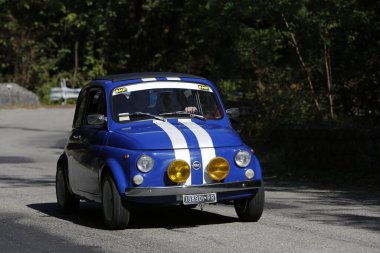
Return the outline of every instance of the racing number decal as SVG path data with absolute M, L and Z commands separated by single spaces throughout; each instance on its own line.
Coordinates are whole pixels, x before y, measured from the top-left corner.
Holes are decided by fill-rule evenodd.
M 200 90 L 209 91 L 209 87 L 206 85 L 198 85 L 198 87 Z
M 119 94 L 120 93 L 128 91 L 127 90 L 127 88 L 125 87 L 119 87 L 121 88 L 116 88 L 114 91 L 115 94 Z

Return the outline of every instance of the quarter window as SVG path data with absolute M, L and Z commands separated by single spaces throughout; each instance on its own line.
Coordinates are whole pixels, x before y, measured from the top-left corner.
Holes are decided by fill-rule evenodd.
M 80 128 L 82 124 L 82 120 L 86 103 L 87 99 L 87 90 L 84 90 L 81 94 L 78 100 L 75 114 L 73 127 L 76 128 Z

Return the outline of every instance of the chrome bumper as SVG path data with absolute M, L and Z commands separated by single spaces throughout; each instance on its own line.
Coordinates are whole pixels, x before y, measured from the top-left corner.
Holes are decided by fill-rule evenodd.
M 242 182 L 223 183 L 219 183 L 203 185 L 191 186 L 182 186 L 160 187 L 144 187 L 126 188 L 125 193 L 126 198 L 146 197 L 169 196 L 175 196 L 187 194 L 217 193 L 232 193 L 236 192 L 254 190 L 262 186 L 262 181 L 240 181 Z

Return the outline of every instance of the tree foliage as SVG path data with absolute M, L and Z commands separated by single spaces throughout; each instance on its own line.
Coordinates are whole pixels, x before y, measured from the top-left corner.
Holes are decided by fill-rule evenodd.
M 0 80 L 13 81 L 39 93 L 45 102 L 48 89 L 57 83 L 59 77 L 69 77 L 76 86 L 81 86 L 94 77 L 114 73 L 144 71 L 169 71 L 188 72 L 204 76 L 214 81 L 223 95 L 237 105 L 250 108 L 250 123 L 288 122 L 359 119 L 378 120 L 380 116 L 380 57 L 380 2 L 367 0 L 323 0 L 319 1 L 301 0 L 246 0 L 236 1 L 226 0 L 188 1 L 148 0 L 78 1 L 22 0 L 18 1 L 0 0 Z

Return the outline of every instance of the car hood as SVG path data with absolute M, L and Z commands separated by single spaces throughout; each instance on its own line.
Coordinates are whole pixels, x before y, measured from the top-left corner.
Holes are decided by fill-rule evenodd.
M 136 124 L 130 124 L 127 126 L 114 130 L 108 140 L 108 145 L 115 147 L 128 149 L 141 150 L 174 149 L 193 148 L 210 148 L 240 146 L 242 142 L 238 134 L 230 127 L 223 127 L 217 124 L 210 123 L 206 121 L 193 122 L 189 120 L 186 122 L 177 122 L 147 121 L 147 122 Z

